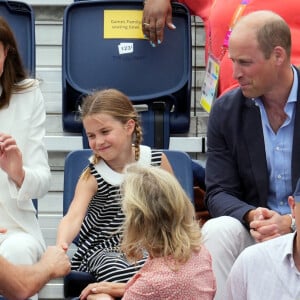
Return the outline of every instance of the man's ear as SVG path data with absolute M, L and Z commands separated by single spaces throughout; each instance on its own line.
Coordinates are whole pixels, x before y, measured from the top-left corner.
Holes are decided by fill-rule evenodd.
M 286 52 L 282 47 L 278 46 L 273 49 L 274 57 L 276 61 L 276 64 L 282 64 L 282 62 L 284 62 L 287 56 Z
M 295 201 L 293 196 L 289 196 L 288 198 L 288 202 L 291 210 L 291 215 L 292 213 L 293 218 L 295 218 L 294 207 L 295 209 Z

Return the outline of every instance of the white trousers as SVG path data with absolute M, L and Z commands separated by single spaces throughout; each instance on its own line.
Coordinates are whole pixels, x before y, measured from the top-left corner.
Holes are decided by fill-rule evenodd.
M 202 228 L 202 233 L 204 245 L 206 246 L 212 257 L 212 266 L 216 278 L 217 288 L 216 294 L 214 300 L 223 300 L 224 298 L 226 287 L 226 281 L 229 273 L 234 262 L 240 253 L 247 247 L 255 243 L 248 230 L 242 225 L 240 221 L 234 218 L 226 216 L 215 218 L 213 218 L 206 221 Z
M 11 234 L 7 235 L 0 244 L 0 255 L 1 255 L 11 262 L 15 264 L 32 264 L 38 261 L 44 251 L 42 247 L 38 241 L 34 237 L 27 233 L 23 232 L 16 232 Z
M 0 247 L 0 255 L 1 255 L 11 262 L 18 265 L 19 264 L 31 265 L 38 261 L 44 251 L 42 247 L 38 241 L 33 237 L 29 234 L 24 232 L 13 232 L 15 233 L 9 234 L 1 241 Z M 33 295 L 30 299 L 34 300 L 38 299 L 38 295 Z

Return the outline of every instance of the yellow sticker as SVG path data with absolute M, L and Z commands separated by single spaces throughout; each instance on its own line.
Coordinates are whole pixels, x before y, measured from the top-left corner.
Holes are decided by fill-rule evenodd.
M 142 20 L 143 10 L 104 10 L 104 39 L 144 39 L 144 35 L 142 31 Z

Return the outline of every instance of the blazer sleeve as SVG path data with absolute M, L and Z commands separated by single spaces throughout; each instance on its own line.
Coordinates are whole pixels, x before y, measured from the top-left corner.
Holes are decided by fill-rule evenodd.
M 244 201 L 245 190 L 239 170 L 239 160 L 243 159 L 239 149 L 239 127 L 241 127 L 239 120 L 239 113 L 237 106 L 233 109 L 231 105 L 228 105 L 228 101 L 224 98 L 218 100 L 214 105 L 211 111 L 208 124 L 207 135 L 208 150 L 206 168 L 206 205 L 212 217 L 224 216 L 225 215 L 234 217 L 244 223 L 243 216 L 250 210 L 256 208 Z M 235 105 L 238 106 L 238 98 L 232 96 L 235 100 Z

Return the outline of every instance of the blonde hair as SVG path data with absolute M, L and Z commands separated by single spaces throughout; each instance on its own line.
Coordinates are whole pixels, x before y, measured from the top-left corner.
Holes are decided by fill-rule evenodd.
M 126 166 L 125 178 L 121 188 L 123 196 L 122 205 L 124 213 L 126 217 L 123 227 L 124 231 L 121 248 L 129 260 L 139 260 L 142 256 L 143 250 L 146 249 L 151 257 L 170 257 L 174 259 L 176 263 L 185 263 L 191 255 L 192 251 L 199 251 L 201 246 L 201 234 L 199 226 L 195 218 L 195 213 L 194 208 L 188 197 L 177 180 L 173 175 L 159 167 L 148 166 L 144 167 L 137 163 Z
M 133 142 L 135 149 L 135 160 L 138 161 L 140 154 L 140 145 L 142 141 L 142 130 L 137 112 L 133 106 L 131 102 L 127 96 L 121 92 L 115 89 L 105 89 L 97 91 L 92 94 L 85 97 L 82 104 L 81 109 L 81 119 L 103 113 L 107 114 L 111 116 L 123 124 L 125 124 L 132 119 L 135 123 L 135 127 L 133 135 Z M 94 156 L 92 158 L 92 163 L 95 164 L 102 158 Z M 89 167 L 84 172 L 84 176 L 89 176 Z

